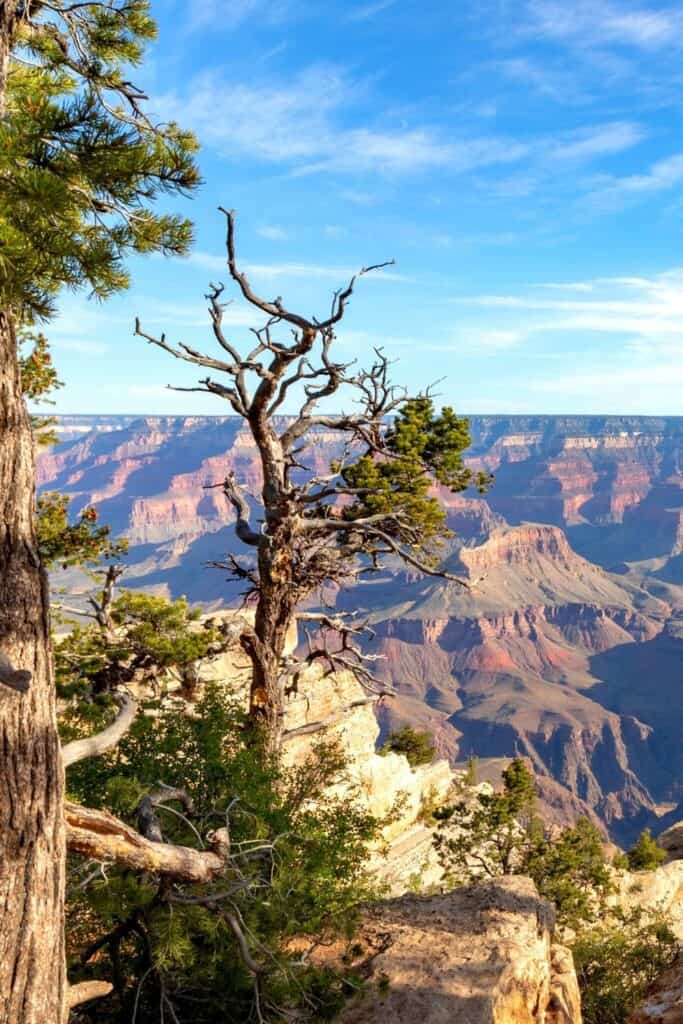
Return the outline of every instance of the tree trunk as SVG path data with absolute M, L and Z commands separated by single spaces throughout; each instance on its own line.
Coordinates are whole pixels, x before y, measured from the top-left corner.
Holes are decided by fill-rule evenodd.
M 28 670 L 32 676 L 26 692 L 19 692 L 0 683 L 0 1024 L 62 1024 L 65 1013 L 64 903 L 65 844 L 62 815 L 63 773 L 57 729 L 50 645 L 48 592 L 37 550 L 35 516 L 33 439 L 21 391 L 14 326 L 9 315 L 0 311 L 0 649 L 17 670 Z
M 291 584 L 264 578 L 262 572 L 259 598 L 256 610 L 254 630 L 259 642 L 256 651 L 252 653 L 253 672 L 250 694 L 250 716 L 265 730 L 266 746 L 273 753 L 279 749 L 283 724 L 282 662 L 288 633 L 295 613 Z

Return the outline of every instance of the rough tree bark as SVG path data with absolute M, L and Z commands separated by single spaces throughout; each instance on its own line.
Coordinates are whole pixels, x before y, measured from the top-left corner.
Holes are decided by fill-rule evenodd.
M 18 671 L 30 671 L 31 678 L 25 693 L 0 683 L 0 1024 L 62 1024 L 65 1000 L 64 915 L 65 833 L 62 819 L 63 773 L 57 729 L 50 646 L 48 589 L 38 554 L 35 528 L 34 461 L 32 433 L 21 390 L 14 326 L 10 315 L 0 310 L 0 649 Z
M 62 816 L 63 781 L 52 678 L 48 593 L 38 554 L 35 529 L 34 458 L 31 427 L 22 396 L 14 325 L 8 311 L 0 311 L 0 652 L 18 672 L 31 672 L 31 680 L 17 689 L 0 682 L 0 1024 L 60 1024 L 64 1018 L 65 993 L 64 918 L 65 837 Z M 24 5 L 15 0 L 0 3 L 0 117 L 4 116 L 7 74 L 13 32 Z

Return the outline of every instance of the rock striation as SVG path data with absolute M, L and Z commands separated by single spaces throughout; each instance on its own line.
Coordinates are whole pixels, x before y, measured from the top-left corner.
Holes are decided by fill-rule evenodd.
M 668 918 L 672 931 L 683 946 L 683 861 L 671 861 L 653 871 L 619 872 L 615 874 L 615 891 L 610 899 L 613 904 L 627 910 L 640 907 L 651 911 L 663 913 Z
M 657 842 L 666 852 L 669 861 L 683 860 L 683 821 L 678 821 L 666 829 L 657 836 Z
M 470 594 L 401 571 L 337 599 L 369 611 L 377 627 L 377 650 L 386 655 L 386 676 L 401 696 L 379 714 L 383 731 L 407 721 L 434 733 L 439 753 L 454 763 L 473 754 L 483 757 L 529 756 L 552 796 L 555 808 L 568 820 L 579 808 L 600 817 L 619 843 L 630 843 L 645 823 L 657 831 L 658 816 L 683 801 L 683 706 L 679 699 L 683 634 L 683 419 L 636 417 L 472 417 L 471 463 L 496 472 L 495 484 L 486 500 L 441 492 L 455 539 L 448 564 L 475 584 Z M 219 491 L 204 488 L 234 469 L 255 506 L 260 487 L 254 442 L 235 417 L 106 417 L 64 417 L 64 442 L 39 458 L 40 485 L 73 494 L 75 509 L 95 502 L 102 519 L 132 540 L 127 584 L 200 602 L 208 609 L 237 603 L 242 588 L 203 564 L 236 549 L 232 516 Z M 313 470 L 326 470 L 339 445 L 333 431 L 315 435 L 303 461 Z

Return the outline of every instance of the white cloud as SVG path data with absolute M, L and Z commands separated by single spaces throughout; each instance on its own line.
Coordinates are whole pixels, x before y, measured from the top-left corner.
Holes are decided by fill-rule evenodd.
M 334 267 L 314 264 L 294 262 L 268 263 L 255 263 L 245 262 L 242 268 L 245 272 L 261 278 L 274 279 L 286 278 L 299 279 L 328 279 L 340 283 L 344 283 L 361 269 L 360 267 Z M 211 271 L 224 272 L 226 268 L 226 257 L 202 252 L 196 252 L 187 257 L 187 261 Z M 368 275 L 368 280 L 374 279 L 405 282 L 413 280 L 409 277 L 387 269 L 382 269 Z
M 581 161 L 619 153 L 634 146 L 645 138 L 645 132 L 640 125 L 629 122 L 612 122 L 576 134 L 574 138 L 559 143 L 551 150 L 550 157 L 555 160 Z
M 288 236 L 286 231 L 282 228 L 276 225 L 265 225 L 256 229 L 256 233 L 260 236 L 268 240 L 277 241 L 282 241 L 287 240 Z
M 616 354 L 617 364 L 624 359 L 656 355 L 675 356 L 683 364 L 683 268 L 675 268 L 652 277 L 598 278 L 591 282 L 547 284 L 541 288 L 558 291 L 558 297 L 540 298 L 536 295 L 481 295 L 457 299 L 459 306 L 488 311 L 483 316 L 482 332 L 502 330 L 518 333 L 520 339 L 532 340 L 555 335 L 563 338 L 563 347 L 570 352 L 573 344 L 583 345 L 592 336 L 603 335 L 621 347 Z M 504 313 L 504 327 L 497 322 Z
M 345 132 L 336 145 L 329 147 L 321 158 L 300 168 L 298 173 L 304 174 L 328 170 L 338 171 L 403 172 L 424 170 L 448 166 L 458 171 L 464 171 L 517 162 L 528 152 L 528 147 L 511 139 L 489 137 L 471 138 L 465 141 L 448 141 L 428 130 L 416 129 L 393 132 L 374 131 L 362 128 Z
M 674 8 L 654 10 L 623 3 L 612 3 L 605 0 L 575 0 L 570 4 L 553 0 L 531 0 L 528 6 L 533 34 L 553 40 L 575 43 L 583 47 L 615 44 L 650 51 L 678 42 L 683 24 L 683 11 Z
M 377 15 L 394 6 L 398 0 L 377 0 L 373 2 L 353 8 L 348 14 L 349 20 L 356 21 L 362 21 L 372 19 Z
M 661 409 L 674 410 L 683 380 L 683 268 L 674 268 L 656 275 L 602 278 L 586 281 L 537 284 L 535 293 L 477 295 L 456 300 L 468 322 L 470 332 L 480 331 L 482 336 L 510 331 L 513 345 L 520 347 L 528 360 L 529 371 L 525 374 L 524 387 L 530 395 L 551 395 L 557 412 L 557 402 L 566 400 L 569 407 L 618 412 L 626 407 L 633 412 L 654 413 Z M 472 326 L 472 317 L 476 317 L 477 327 Z
M 177 327 L 182 328 L 200 326 L 208 327 L 210 323 L 208 305 L 193 302 L 187 303 L 171 303 L 143 297 L 138 304 L 140 320 L 143 328 L 147 325 L 158 325 L 171 329 Z M 230 302 L 223 311 L 223 323 L 230 326 L 241 327 L 249 327 L 254 325 L 255 311 L 245 303 Z M 224 260 L 216 257 L 213 269 L 226 269 Z M 204 264 L 190 257 L 187 262 Z M 202 253 L 192 255 L 202 257 Z
M 586 102 L 589 97 L 581 85 L 575 70 L 569 71 L 544 64 L 526 57 L 517 57 L 494 63 L 492 67 L 510 81 L 517 82 L 530 87 L 537 93 L 558 102 L 574 104 Z
M 257 18 L 260 23 L 276 23 L 284 20 L 289 10 L 289 4 L 283 0 L 233 0 L 228 3 L 221 0 L 190 0 L 187 6 L 188 27 L 192 30 L 211 28 L 212 32 L 221 31 L 234 31 L 250 18 Z
M 75 351 L 84 354 L 102 354 L 108 350 L 108 346 L 102 342 L 85 338 L 58 338 L 55 342 L 55 347 L 66 350 Z
M 366 349 L 370 354 L 375 347 L 390 349 L 395 348 L 403 349 L 408 348 L 422 352 L 437 352 L 470 355 L 492 355 L 502 350 L 516 347 L 523 339 L 523 335 L 520 331 L 502 329 L 455 328 L 448 326 L 439 328 L 431 327 L 428 337 L 422 337 L 394 335 L 379 335 L 360 330 L 340 330 L 339 339 L 342 344 Z
M 683 153 L 678 153 L 654 162 L 645 172 L 621 177 L 616 176 L 602 175 L 587 183 L 588 188 L 578 203 L 592 211 L 610 213 L 646 198 L 650 195 L 668 191 L 683 183 Z
M 368 206 L 374 205 L 377 200 L 377 196 L 373 193 L 361 190 L 351 189 L 344 189 L 339 192 L 339 197 L 355 205 Z
M 331 65 L 311 65 L 296 76 L 259 85 L 232 83 L 219 70 L 207 70 L 191 79 L 184 94 L 172 92 L 157 98 L 155 104 L 162 116 L 169 118 L 182 116 L 182 122 L 197 131 L 204 141 L 231 155 L 246 153 L 260 159 L 291 162 L 297 159 L 315 157 L 328 142 L 330 135 L 329 115 L 354 98 L 358 91 L 343 70 Z
M 256 159 L 284 163 L 295 168 L 296 173 L 307 174 L 324 171 L 407 173 L 448 166 L 460 171 L 516 162 L 527 153 L 527 146 L 512 139 L 493 137 L 452 138 L 430 127 L 346 127 L 349 109 L 367 92 L 367 83 L 353 81 L 341 67 L 320 64 L 308 67 L 295 76 L 280 80 L 269 80 L 260 85 L 229 82 L 219 70 L 207 70 L 190 81 L 184 94 L 174 91 L 157 97 L 154 104 L 159 116 L 169 119 L 177 118 L 197 132 L 202 140 L 228 156 L 246 155 Z

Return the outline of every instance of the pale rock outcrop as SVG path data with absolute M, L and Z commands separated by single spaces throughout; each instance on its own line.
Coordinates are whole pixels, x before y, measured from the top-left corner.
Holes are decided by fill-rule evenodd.
M 552 947 L 554 912 L 550 904 L 540 898 L 530 878 L 507 877 L 433 896 L 405 896 L 366 907 L 361 925 L 350 946 L 316 954 L 322 963 L 344 955 L 368 980 L 361 995 L 349 1003 L 340 1016 L 340 1024 L 456 1024 L 581 1024 L 577 983 L 569 951 Z
M 432 843 L 433 828 L 427 823 L 430 809 L 446 802 L 461 774 L 454 771 L 445 760 L 412 768 L 405 756 L 394 753 L 377 754 L 376 745 L 380 731 L 373 703 L 368 701 L 368 695 L 351 671 L 327 672 L 319 662 L 300 674 L 296 690 L 288 695 L 285 710 L 283 755 L 285 763 L 294 766 L 303 763 L 310 754 L 312 739 L 319 738 L 338 743 L 348 759 L 343 781 L 331 788 L 331 792 L 345 791 L 355 796 L 359 804 L 377 818 L 386 820 L 372 860 L 372 869 L 393 895 L 410 888 L 425 889 L 440 884 L 443 874 Z M 199 664 L 199 677 L 203 682 L 214 681 L 231 688 L 238 700 L 246 702 L 250 663 L 239 647 L 231 647 L 228 652 Z M 290 651 L 296 647 L 296 630 L 293 626 L 289 639 Z M 324 726 L 318 731 L 300 731 L 317 725 Z M 220 617 L 230 620 L 235 613 L 221 613 Z
M 669 861 L 678 860 L 683 859 L 683 822 L 678 822 L 668 828 L 657 836 L 657 842 L 667 853 L 667 857 Z
M 681 953 L 671 968 L 662 975 L 655 983 L 644 1001 L 630 1017 L 628 1024 L 683 1024 L 683 953 Z
M 671 928 L 679 941 L 683 944 L 683 861 L 671 861 L 652 871 L 627 872 L 616 872 L 614 879 L 616 890 L 611 899 L 612 903 L 628 910 L 638 907 L 653 911 L 662 911 L 669 919 Z

